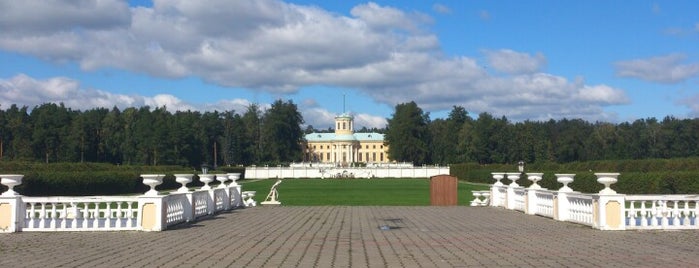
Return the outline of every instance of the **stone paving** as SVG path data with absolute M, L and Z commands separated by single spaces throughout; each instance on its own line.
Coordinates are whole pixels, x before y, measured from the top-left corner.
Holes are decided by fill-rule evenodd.
M 496 208 L 473 207 L 260 207 L 237 210 L 194 223 L 176 226 L 162 232 L 69 232 L 0 234 L 0 267 L 617 267 L 695 267 L 699 265 L 699 231 L 600 231 L 576 224 L 559 222 L 549 219 Z

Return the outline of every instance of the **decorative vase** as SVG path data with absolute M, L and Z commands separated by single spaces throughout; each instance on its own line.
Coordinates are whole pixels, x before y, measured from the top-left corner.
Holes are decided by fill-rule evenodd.
M 163 177 L 166 175 L 162 174 L 142 174 L 141 176 L 143 179 L 143 183 L 151 188 L 150 189 L 150 190 L 145 193 L 145 195 L 150 196 L 158 196 L 158 191 L 154 188 L 158 185 L 162 184 Z
M 542 180 L 543 173 L 527 173 L 528 179 L 529 180 L 533 182 L 531 186 L 528 188 L 533 189 L 539 189 L 543 188 L 539 185 L 537 183 Z
M 225 182 L 226 181 L 229 179 L 227 174 L 220 174 L 216 175 L 216 180 L 220 182 L 220 183 L 217 188 L 224 188 L 226 187 Z
M 193 181 L 192 180 L 193 174 L 174 174 L 176 182 L 180 183 L 182 186 L 176 191 L 179 193 L 185 193 L 189 192 L 189 189 L 185 185 L 189 183 Z
M 496 182 L 495 181 L 494 186 L 501 186 L 505 185 L 500 181 L 505 178 L 504 177 L 505 173 L 491 173 L 494 180 L 495 178 Z
M 236 181 L 239 179 L 241 174 L 239 173 L 228 173 L 229 178 L 232 182 L 227 186 L 236 186 L 238 185 Z
M 567 185 L 575 180 L 574 179 L 575 174 L 554 174 L 557 178 L 557 182 L 563 184 L 563 187 L 562 187 L 557 191 L 562 192 L 573 192 L 573 190 Z
M 6 174 L 4 175 L 0 175 L 0 183 L 8 187 L 8 190 L 1 195 L 4 196 L 16 196 L 20 194 L 13 190 L 14 187 L 21 184 L 22 183 L 22 179 L 24 175 L 14 174 Z
M 521 173 L 506 173 L 507 177 L 507 179 L 511 180 L 511 182 L 509 185 L 509 187 L 519 187 L 519 186 L 516 182 L 520 177 Z
M 619 173 L 596 173 L 594 174 L 598 177 L 597 182 L 602 184 L 606 187 L 599 192 L 601 194 L 617 194 L 615 193 L 617 192 L 610 188 L 610 185 L 615 183 L 618 181 L 617 177 L 621 174 Z
M 203 190 L 210 190 L 211 188 L 208 184 L 214 181 L 214 174 L 199 174 L 199 179 L 202 183 L 206 184 L 200 189 Z

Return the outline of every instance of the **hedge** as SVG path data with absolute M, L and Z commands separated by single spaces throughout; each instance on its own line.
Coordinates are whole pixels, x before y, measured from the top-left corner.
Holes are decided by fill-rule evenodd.
M 26 196 L 74 196 L 140 194 L 145 192 L 150 188 L 143 184 L 139 174 L 166 174 L 163 183 L 155 188 L 159 190 L 167 190 L 179 188 L 181 185 L 175 181 L 173 174 L 180 173 L 188 173 L 195 174 L 200 173 L 193 169 L 179 166 L 153 166 L 115 165 L 99 163 L 56 163 L 50 164 L 26 162 L 0 162 L 0 174 L 24 174 L 22 185 L 15 187 L 16 191 Z M 215 174 L 232 173 L 244 173 L 244 167 L 224 167 L 210 172 Z M 196 176 L 188 186 L 199 186 L 203 185 Z M 8 187 L 0 186 L 0 192 L 6 191 Z
M 563 185 L 556 181 L 554 173 L 576 173 L 574 182 L 569 185 L 573 190 L 589 193 L 596 193 L 604 187 L 596 181 L 595 172 L 620 172 L 619 181 L 610 187 L 619 193 L 628 194 L 694 194 L 699 193 L 699 158 L 684 158 L 682 159 L 656 159 L 578 162 L 564 164 L 550 163 L 538 163 L 525 166 L 525 172 L 544 172 L 544 177 L 539 184 L 543 187 L 549 189 L 558 189 Z M 477 183 L 493 184 L 491 172 L 517 172 L 516 165 L 506 165 L 500 164 L 482 165 L 475 163 L 451 165 L 450 169 L 451 175 L 455 176 L 462 180 Z M 523 176 L 517 183 L 528 187 L 531 183 Z M 509 179 L 502 182 L 508 184 Z

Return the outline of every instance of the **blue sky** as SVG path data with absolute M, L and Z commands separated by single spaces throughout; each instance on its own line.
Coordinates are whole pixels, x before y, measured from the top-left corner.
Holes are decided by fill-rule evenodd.
M 343 112 L 343 97 L 358 126 L 383 127 L 396 104 L 414 101 L 434 119 L 445 117 L 453 106 L 463 106 L 474 118 L 483 111 L 515 121 L 580 118 L 591 121 L 622 122 L 651 117 L 699 118 L 699 1 L 282 1 L 262 0 L 78 1 L 0 1 L 0 108 L 6 109 L 12 104 L 31 107 L 48 102 L 60 102 L 76 110 L 104 107 L 167 106 L 168 110 L 233 110 L 241 112 L 253 102 L 265 106 L 279 98 L 296 102 L 307 123 L 317 128 L 330 128 L 334 116 Z

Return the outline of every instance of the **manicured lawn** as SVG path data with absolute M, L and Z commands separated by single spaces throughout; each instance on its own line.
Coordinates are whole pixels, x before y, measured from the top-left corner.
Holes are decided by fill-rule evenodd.
M 430 205 L 430 187 L 428 179 L 305 179 L 286 179 L 278 186 L 279 200 L 286 206 L 311 206 L 334 205 L 363 206 L 423 206 Z M 269 180 L 242 181 L 242 191 L 257 191 L 255 200 L 259 202 L 263 201 L 269 192 L 270 187 L 277 179 L 267 179 Z M 486 190 L 487 186 L 460 182 L 458 188 L 458 204 L 467 206 L 472 199 L 471 190 Z

